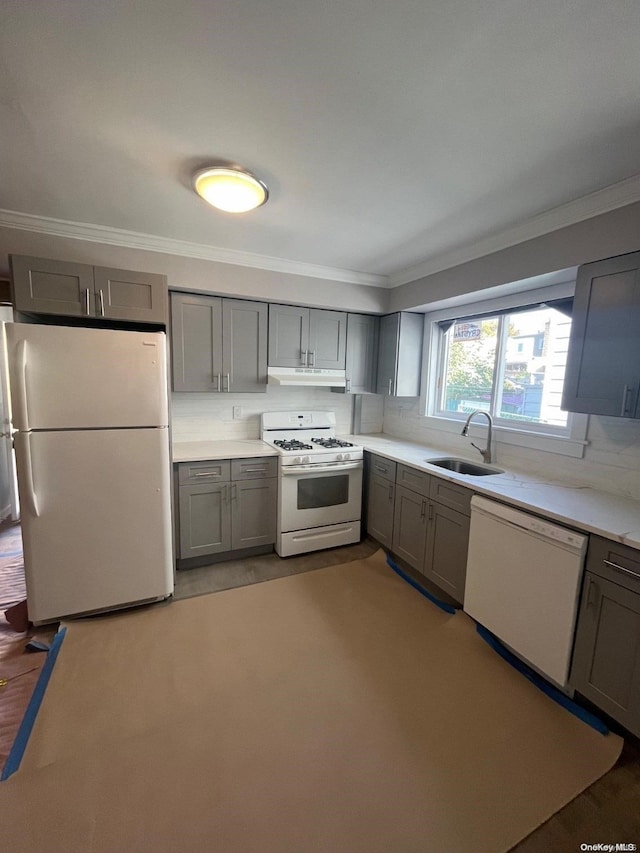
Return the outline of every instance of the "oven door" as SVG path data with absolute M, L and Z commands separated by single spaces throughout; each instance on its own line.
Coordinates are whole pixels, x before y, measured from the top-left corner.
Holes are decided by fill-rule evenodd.
M 361 515 L 362 481 L 362 461 L 321 464 L 314 466 L 281 466 L 280 495 L 280 532 L 296 531 L 359 520 Z

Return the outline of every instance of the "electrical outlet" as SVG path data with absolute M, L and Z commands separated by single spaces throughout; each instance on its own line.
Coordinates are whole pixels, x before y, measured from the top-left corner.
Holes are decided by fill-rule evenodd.
M 234 420 L 239 419 L 241 419 L 243 414 L 242 411 L 242 407 L 240 406 L 233 406 L 233 418 Z

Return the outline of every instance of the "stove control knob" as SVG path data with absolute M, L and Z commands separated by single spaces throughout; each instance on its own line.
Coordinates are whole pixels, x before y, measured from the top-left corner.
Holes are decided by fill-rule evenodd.
M 293 459 L 294 464 L 300 464 L 302 460 L 301 461 L 301 457 L 298 456 Z
M 351 459 L 351 454 L 349 453 L 345 453 L 343 457 L 344 460 L 348 460 Z
M 306 456 L 304 456 L 301 461 L 302 461 L 303 464 L 308 463 L 309 463 L 310 460 L 308 455 Z
M 343 458 L 343 454 L 339 453 L 338 453 L 336 458 L 337 458 L 338 461 L 341 461 Z

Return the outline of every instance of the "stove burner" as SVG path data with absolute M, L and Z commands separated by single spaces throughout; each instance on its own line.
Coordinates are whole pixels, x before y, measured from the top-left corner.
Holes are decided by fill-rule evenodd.
M 313 448 L 311 445 L 303 443 L 294 439 L 289 440 L 274 440 L 274 444 L 280 448 L 286 451 L 295 450 L 312 450 Z
M 332 449 L 349 447 L 353 447 L 353 444 L 334 438 L 312 438 L 311 441 L 316 444 L 326 449 Z

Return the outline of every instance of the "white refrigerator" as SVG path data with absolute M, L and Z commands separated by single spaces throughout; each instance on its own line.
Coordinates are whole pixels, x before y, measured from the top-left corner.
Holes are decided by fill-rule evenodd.
M 173 591 L 173 557 L 172 553 L 166 338 L 165 333 L 26 324 L 6 324 L 13 419 L 29 617 L 37 625 L 64 617 L 110 610 L 169 597 Z

